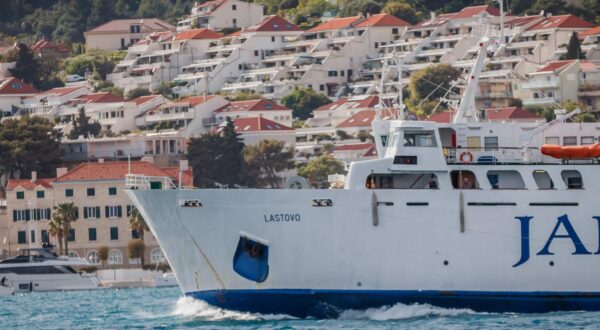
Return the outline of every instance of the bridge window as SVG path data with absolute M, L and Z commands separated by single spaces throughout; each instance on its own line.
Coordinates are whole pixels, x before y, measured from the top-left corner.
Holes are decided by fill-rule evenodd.
M 370 189 L 439 189 L 439 182 L 436 174 L 430 173 L 395 173 L 393 174 L 372 174 L 367 177 L 366 183 L 366 187 Z
M 591 145 L 595 143 L 595 140 L 593 136 L 584 136 L 582 137 L 581 138 L 581 145 Z
M 575 136 L 567 136 L 563 138 L 563 145 L 566 146 L 576 146 L 577 144 L 577 137 Z
M 554 189 L 554 184 L 549 174 L 544 170 L 534 170 L 533 172 L 533 176 L 536 183 L 538 187 L 538 189 Z
M 525 189 L 525 184 L 519 172 L 514 170 L 499 170 L 497 171 L 488 171 L 487 176 L 489 182 L 493 189 Z
M 582 177 L 579 171 L 575 170 L 565 170 L 561 172 L 561 175 L 568 189 L 584 189 Z
M 546 139 L 545 143 L 548 144 L 556 145 L 560 145 L 560 138 L 558 137 L 546 137 Z
M 450 172 L 452 184 L 454 189 L 479 189 L 478 181 L 475 175 L 472 171 L 457 170 Z
M 404 146 L 417 147 L 437 147 L 436 143 L 435 136 L 433 131 L 404 131 Z

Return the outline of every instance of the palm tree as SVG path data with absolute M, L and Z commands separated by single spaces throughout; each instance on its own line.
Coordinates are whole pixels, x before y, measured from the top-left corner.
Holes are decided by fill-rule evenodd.
M 149 228 L 143 217 L 137 208 L 132 208 L 132 209 L 129 221 L 130 228 L 137 231 L 139 235 L 139 239 L 144 240 L 144 231 L 149 231 Z
M 65 254 L 67 256 L 69 252 L 68 250 L 69 232 L 71 228 L 71 222 L 77 221 L 77 209 L 74 205 L 72 201 L 68 203 L 61 203 L 53 208 L 52 218 L 51 222 L 56 222 L 62 230 L 62 239 L 64 240 Z M 62 248 L 61 253 L 62 255 Z
M 49 235 L 56 237 L 58 241 L 60 255 L 62 255 L 63 247 L 63 239 L 64 233 L 62 227 L 62 219 L 53 217 L 52 218 L 49 223 L 49 229 L 48 231 Z

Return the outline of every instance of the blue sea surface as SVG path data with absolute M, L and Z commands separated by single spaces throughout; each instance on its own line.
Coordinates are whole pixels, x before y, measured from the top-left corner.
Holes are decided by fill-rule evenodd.
M 468 310 L 446 309 L 425 305 L 397 305 L 365 310 L 355 310 L 343 312 L 339 318 L 330 320 L 298 319 L 282 315 L 261 315 L 223 310 L 182 295 L 178 288 L 157 288 L 153 289 L 105 289 L 93 291 L 78 291 L 19 294 L 0 298 L 0 329 L 190 329 L 226 329 L 230 328 L 255 329 L 320 329 L 324 328 L 345 329 L 507 329 L 520 328 L 545 329 L 600 329 L 600 312 L 572 312 L 540 314 L 500 314 L 478 313 Z

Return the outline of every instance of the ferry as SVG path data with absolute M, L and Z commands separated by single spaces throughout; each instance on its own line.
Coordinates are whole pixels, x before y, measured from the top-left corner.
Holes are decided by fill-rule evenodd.
M 179 189 L 167 178 L 129 174 L 126 179 L 127 194 L 146 220 L 172 267 L 184 294 L 226 309 L 267 314 L 285 314 L 301 317 L 334 317 L 344 310 L 369 308 L 397 304 L 429 304 L 446 308 L 461 308 L 490 312 L 541 312 L 579 310 L 600 310 L 600 282 L 595 279 L 600 270 L 600 181 L 599 150 L 600 125 L 596 123 L 571 123 L 568 118 L 579 112 L 559 112 L 556 120 L 546 123 L 496 123 L 481 121 L 475 107 L 475 91 L 490 41 L 482 39 L 481 48 L 469 76 L 463 96 L 451 123 L 379 118 L 373 122 L 373 134 L 379 158 L 352 163 L 342 189 Z M 578 146 L 562 146 L 560 142 L 574 140 Z
M 0 287 L 11 294 L 16 293 L 46 291 L 84 290 L 97 289 L 99 286 L 99 280 L 92 274 L 77 272 L 76 268 L 91 265 L 85 259 L 79 258 L 74 258 L 56 255 L 50 248 L 32 248 L 30 249 L 20 249 L 20 255 L 14 257 L 0 260 Z

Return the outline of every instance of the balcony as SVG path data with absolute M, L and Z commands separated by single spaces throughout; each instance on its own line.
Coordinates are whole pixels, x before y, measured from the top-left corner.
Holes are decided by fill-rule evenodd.
M 536 78 L 532 79 L 528 82 L 522 84 L 522 88 L 525 89 L 530 89 L 551 88 L 559 88 L 560 86 L 560 79 L 556 78 L 544 79 L 534 79 Z
M 560 100 L 555 98 L 549 97 L 543 97 L 545 98 L 540 98 L 522 99 L 523 105 L 545 105 L 557 103 L 560 103 Z

